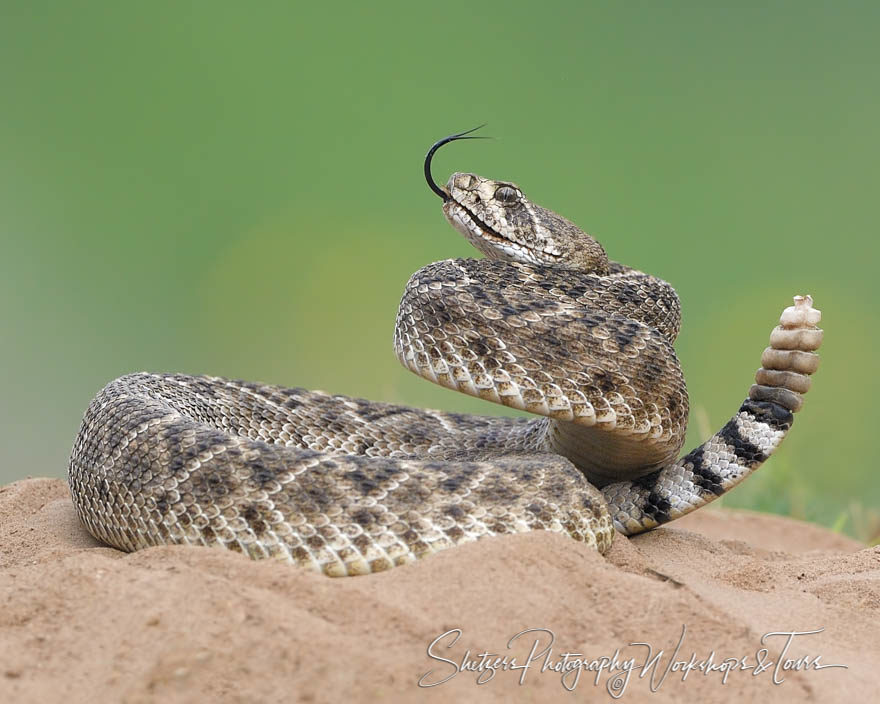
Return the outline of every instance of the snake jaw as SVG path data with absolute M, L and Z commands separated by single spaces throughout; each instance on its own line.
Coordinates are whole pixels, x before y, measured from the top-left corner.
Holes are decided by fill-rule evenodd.
M 578 270 L 588 273 L 607 273 L 608 259 L 603 247 L 587 233 L 563 217 L 530 201 L 515 183 L 495 181 L 470 173 L 454 173 L 448 181 L 444 190 L 451 197 L 443 203 L 443 211 L 449 222 L 479 250 L 489 258 Z
M 532 213 L 525 210 L 530 204 L 519 187 L 512 183 L 492 181 L 472 173 L 453 173 L 444 188 L 451 198 L 443 203 L 443 212 L 450 224 L 488 258 L 540 265 L 557 265 L 560 252 L 553 246 L 535 247 L 540 242 L 550 243 Z M 502 205 L 494 202 L 495 195 L 502 188 L 513 194 L 514 198 Z M 517 208 L 520 212 L 511 217 L 513 208 Z M 511 227 L 511 219 L 515 221 L 515 226 Z M 534 237 L 523 236 L 530 232 Z
M 453 227 L 463 235 L 477 249 L 489 258 L 493 259 L 522 262 L 532 264 L 544 264 L 551 263 L 540 257 L 530 248 L 505 237 L 486 224 L 481 222 L 464 206 L 457 202 L 453 197 L 443 205 L 444 214 Z

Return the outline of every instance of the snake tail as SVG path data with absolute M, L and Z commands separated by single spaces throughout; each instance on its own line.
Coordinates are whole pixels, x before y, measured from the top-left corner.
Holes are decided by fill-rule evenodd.
M 794 305 L 785 309 L 770 336 L 770 346 L 765 349 L 749 395 L 732 418 L 716 433 L 699 446 L 674 463 L 641 478 L 607 485 L 602 490 L 609 506 L 615 528 L 626 535 L 641 533 L 680 517 L 720 497 L 752 474 L 779 446 L 791 427 L 794 415 L 803 406 L 803 395 L 810 389 L 811 377 L 818 367 L 819 356 L 816 352 L 821 343 L 823 331 L 817 327 L 822 313 L 812 307 L 812 298 L 808 295 L 794 297 Z

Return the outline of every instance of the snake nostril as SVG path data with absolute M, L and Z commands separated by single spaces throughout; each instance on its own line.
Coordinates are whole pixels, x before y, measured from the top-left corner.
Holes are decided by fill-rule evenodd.
M 473 174 L 467 173 L 460 173 L 455 175 L 454 180 L 454 186 L 459 189 L 467 191 L 471 191 L 477 186 L 478 182 L 477 178 Z

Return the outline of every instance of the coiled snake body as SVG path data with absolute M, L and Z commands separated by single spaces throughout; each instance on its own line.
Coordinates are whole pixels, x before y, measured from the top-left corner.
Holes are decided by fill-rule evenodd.
M 672 346 L 679 329 L 679 302 L 671 285 L 609 260 L 600 244 L 569 221 L 530 202 L 516 185 L 457 172 L 442 189 L 429 176 L 433 151 L 464 133 L 439 141 L 429 153 L 425 168 L 430 186 L 442 197 L 445 216 L 488 258 L 440 261 L 419 270 L 408 281 L 397 316 L 393 347 L 401 362 L 419 375 L 453 389 L 537 414 L 535 419 L 460 415 L 212 377 L 141 373 L 124 376 L 105 386 L 86 411 L 69 462 L 69 486 L 79 517 L 93 536 L 124 551 L 170 543 L 227 547 L 255 558 L 280 558 L 335 577 L 385 570 L 448 547 L 487 536 L 538 529 L 563 532 L 604 552 L 616 531 L 631 535 L 668 522 L 720 496 L 758 468 L 787 434 L 818 363 L 819 313 L 807 295 L 783 313 L 746 400 L 723 428 L 686 456 L 676 460 L 685 435 L 689 396 Z

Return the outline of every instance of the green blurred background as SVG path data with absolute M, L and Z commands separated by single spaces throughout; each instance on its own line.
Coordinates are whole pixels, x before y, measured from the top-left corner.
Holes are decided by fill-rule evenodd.
M 878 255 L 879 4 L 867 2 L 505 2 L 501 3 L 91 2 L 3 2 L 0 23 L 0 375 L 0 480 L 65 473 L 68 452 L 88 400 L 111 378 L 137 369 L 209 373 L 462 411 L 493 413 L 505 410 L 432 386 L 399 367 L 390 347 L 396 306 L 408 275 L 431 260 L 475 254 L 447 224 L 421 176 L 423 154 L 436 138 L 486 121 L 495 140 L 448 146 L 434 161 L 438 180 L 459 169 L 518 182 L 532 199 L 571 218 L 602 241 L 612 257 L 661 276 L 677 286 L 685 313 L 678 348 L 693 400 L 689 446 L 725 422 L 745 395 L 772 326 L 793 293 L 810 292 L 824 315 L 824 360 L 804 410 L 781 452 L 724 503 L 807 518 L 871 541 L 877 535 L 880 484 L 875 480 L 878 316 L 872 281 Z

